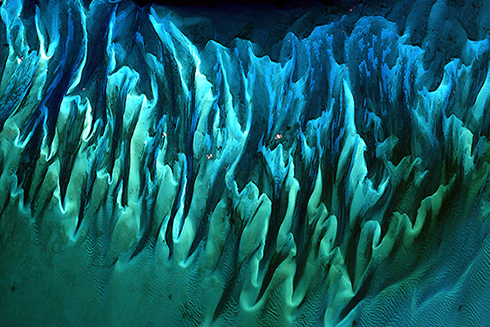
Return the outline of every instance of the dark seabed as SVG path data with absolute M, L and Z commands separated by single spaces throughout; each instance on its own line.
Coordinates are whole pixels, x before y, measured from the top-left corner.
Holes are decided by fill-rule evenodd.
M 148 4 L 142 7 L 128 0 L 6 0 L 0 7 L 0 326 L 346 326 L 485 326 L 490 324 L 490 2 L 483 0 L 346 1 L 228 4 Z

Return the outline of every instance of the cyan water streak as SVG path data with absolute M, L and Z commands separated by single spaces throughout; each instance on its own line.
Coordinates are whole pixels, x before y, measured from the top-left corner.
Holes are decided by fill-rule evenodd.
M 490 5 L 485 1 L 454 2 L 441 0 L 396 2 L 389 9 L 374 2 L 330 9 L 317 27 L 311 11 L 302 16 L 308 35 L 302 37 L 289 32 L 274 45 L 237 38 L 227 44 L 199 39 L 201 20 L 192 28 L 194 20 L 158 6 L 140 8 L 127 1 L 7 0 L 0 8 L 0 322 L 9 326 L 482 326 L 490 320 L 489 163 L 490 40 L 488 36 Z M 250 40 L 261 34 L 252 30 Z

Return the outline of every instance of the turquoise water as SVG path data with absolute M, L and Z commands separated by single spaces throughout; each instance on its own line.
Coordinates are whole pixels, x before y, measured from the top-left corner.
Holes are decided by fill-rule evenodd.
M 45 1 L 7 0 L 0 8 L 0 295 L 0 320 L 8 326 L 483 326 L 488 321 L 490 245 L 488 237 L 490 152 L 488 104 L 490 47 L 486 17 L 490 9 L 484 0 L 459 4 L 440 1 L 392 2 L 388 7 L 370 3 L 273 12 L 250 10 L 238 16 L 217 11 L 189 12 L 155 5 L 140 8 L 128 1 L 116 2 Z M 249 20 L 252 27 L 235 36 Z

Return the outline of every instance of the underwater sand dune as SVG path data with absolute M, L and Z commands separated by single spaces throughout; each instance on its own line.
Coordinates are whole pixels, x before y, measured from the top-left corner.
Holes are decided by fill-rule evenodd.
M 247 21 L 247 12 L 232 26 L 234 15 L 209 11 L 200 15 L 155 5 L 141 8 L 128 1 L 38 1 L 7 0 L 0 8 L 0 322 L 8 326 L 481 326 L 490 321 L 490 242 L 488 237 L 490 208 L 490 115 L 488 110 L 490 94 L 490 4 L 485 1 L 417 1 L 340 3 L 335 6 L 272 12 L 267 25 L 265 15 Z M 295 16 L 284 24 L 273 32 L 276 21 Z

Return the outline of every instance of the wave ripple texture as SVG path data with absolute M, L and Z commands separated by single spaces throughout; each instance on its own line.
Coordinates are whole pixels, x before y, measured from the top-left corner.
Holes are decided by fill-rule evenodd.
M 482 326 L 490 321 L 490 109 L 490 1 L 393 1 L 388 7 L 377 1 L 340 2 L 330 7 L 273 12 L 239 30 L 245 16 L 234 19 L 216 13 L 199 16 L 155 5 L 141 8 L 129 1 L 7 0 L 0 8 L 0 322 L 6 326 Z M 288 24 L 274 22 L 285 15 L 292 15 Z

